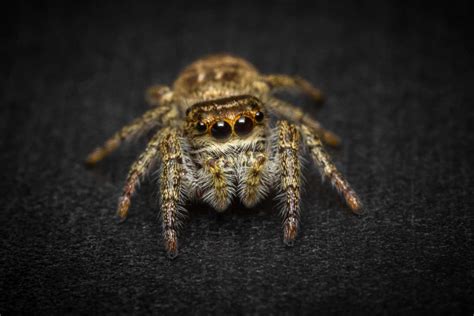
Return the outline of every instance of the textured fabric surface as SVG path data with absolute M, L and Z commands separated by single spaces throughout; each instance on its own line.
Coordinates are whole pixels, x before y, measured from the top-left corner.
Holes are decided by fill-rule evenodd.
M 123 313 L 173 312 L 196 313 L 296 313 L 310 311 L 349 313 L 360 312 L 460 313 L 467 315 L 474 313 L 474 226 L 471 161 L 473 138 L 473 50 L 471 34 L 465 30 L 469 8 L 459 4 L 445 9 L 422 5 L 405 9 L 393 4 L 332 5 L 326 2 L 312 7 L 280 2 L 268 7 L 246 3 L 222 4 L 130 4 L 84 5 L 62 8 L 23 4 L 9 11 L 2 48 L 4 69 L 1 75 L 0 144 L 1 182 L 0 315 L 16 312 Z M 204 54 L 226 51 L 252 61 L 264 73 L 299 74 L 324 90 L 329 98 L 320 112 L 303 96 L 286 96 L 344 138 L 342 148 L 330 152 L 366 205 L 364 216 L 353 216 L 329 187 L 321 183 L 317 171 L 307 165 L 301 231 L 293 249 L 283 246 L 281 224 L 275 204 L 271 199 L 249 211 L 236 204 L 229 212 L 218 215 L 205 205 L 192 205 L 180 238 L 180 256 L 172 262 L 166 257 L 162 243 L 155 175 L 143 184 L 133 201 L 128 221 L 118 226 L 113 220 L 118 198 L 128 167 L 144 146 L 143 141 L 122 149 L 90 171 L 81 164 L 86 154 L 124 124 L 147 109 L 142 92 L 153 83 L 171 83 L 183 67 Z

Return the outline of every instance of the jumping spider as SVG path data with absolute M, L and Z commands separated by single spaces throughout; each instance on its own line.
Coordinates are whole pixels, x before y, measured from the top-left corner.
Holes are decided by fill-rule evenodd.
M 154 86 L 147 91 L 147 99 L 152 108 L 130 124 L 124 127 L 87 157 L 86 164 L 93 165 L 111 153 L 125 141 L 141 136 L 153 129 L 157 130 L 144 151 L 131 167 L 118 206 L 118 215 L 123 221 L 127 216 L 131 198 L 141 178 L 159 161 L 160 167 L 160 203 L 165 247 L 170 258 L 174 258 L 178 251 L 177 237 L 185 202 L 195 200 L 203 200 L 219 212 L 226 210 L 237 196 L 245 207 L 253 207 L 274 189 L 280 202 L 285 244 L 291 245 L 296 237 L 299 223 L 301 175 L 301 155 L 304 148 L 308 150 L 323 179 L 328 178 L 336 191 L 340 193 L 351 210 L 356 213 L 361 209 L 361 202 L 346 180 L 338 171 L 321 143 L 335 146 L 339 144 L 339 138 L 297 107 L 276 98 L 272 94 L 275 90 L 297 88 L 319 103 L 322 99 L 321 92 L 304 79 L 285 75 L 262 75 L 248 61 L 229 55 L 213 55 L 196 61 L 185 69 L 175 81 L 172 89 L 166 86 Z M 283 118 L 273 123 L 270 119 L 270 114 Z

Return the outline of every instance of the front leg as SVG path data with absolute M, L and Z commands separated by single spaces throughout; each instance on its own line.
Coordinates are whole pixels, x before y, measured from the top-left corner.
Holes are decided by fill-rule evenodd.
M 291 246 L 297 234 L 299 224 L 300 208 L 300 187 L 301 183 L 300 172 L 300 159 L 299 155 L 300 147 L 300 135 L 296 126 L 285 121 L 280 121 L 277 123 L 278 129 L 278 140 L 275 161 L 279 178 L 279 197 L 281 198 L 282 208 L 281 213 L 283 217 L 284 233 L 284 244 Z
M 160 143 L 159 148 L 161 156 L 160 193 L 161 198 L 160 203 L 165 247 L 169 257 L 172 259 L 176 257 L 178 253 L 178 247 L 177 236 L 180 223 L 179 217 L 183 209 L 184 199 L 183 191 L 184 185 L 184 156 L 179 138 L 178 132 L 173 130 L 164 135 Z

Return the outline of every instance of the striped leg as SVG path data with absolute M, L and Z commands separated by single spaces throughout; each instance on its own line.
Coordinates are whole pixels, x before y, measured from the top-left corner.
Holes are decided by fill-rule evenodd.
M 270 108 L 278 114 L 287 119 L 296 123 L 306 124 L 314 133 L 322 139 L 325 144 L 329 145 L 334 147 L 339 145 L 341 141 L 339 137 L 334 133 L 324 128 L 318 121 L 313 119 L 306 114 L 300 109 L 284 101 L 274 98 L 268 103 Z
M 153 128 L 160 124 L 164 124 L 173 117 L 175 117 L 175 112 L 176 110 L 168 106 L 160 106 L 152 109 L 144 113 L 141 117 L 136 119 L 116 133 L 101 146 L 97 148 L 87 156 L 85 163 L 89 165 L 94 165 L 118 148 L 123 142 L 142 135 Z
M 263 81 L 267 83 L 272 91 L 284 89 L 299 89 L 313 99 L 317 104 L 321 104 L 324 99 L 321 91 L 313 86 L 310 82 L 300 77 L 296 76 L 291 76 L 280 74 L 272 74 L 262 77 Z
M 161 196 L 160 203 L 165 247 L 168 255 L 171 259 L 176 257 L 178 253 L 178 245 L 177 236 L 180 223 L 179 218 L 183 210 L 184 197 L 182 193 L 184 184 L 184 166 L 183 162 L 184 160 L 182 148 L 179 139 L 179 133 L 175 130 L 171 130 L 162 137 L 159 145 L 159 149 L 161 156 L 160 195 Z
M 284 243 L 287 245 L 292 245 L 297 234 L 299 224 L 300 202 L 300 186 L 301 182 L 300 175 L 300 162 L 299 155 L 300 135 L 295 125 L 290 124 L 286 121 L 280 121 L 277 123 L 278 129 L 278 136 L 277 151 L 275 159 L 277 166 L 277 173 L 279 176 L 279 190 L 282 203 L 282 211 L 284 230 Z
M 309 149 L 313 160 L 322 175 L 323 179 L 328 178 L 333 186 L 344 199 L 349 208 L 355 213 L 359 213 L 362 208 L 362 204 L 359 198 L 347 181 L 336 168 L 329 155 L 324 149 L 321 141 L 318 136 L 311 132 L 310 128 L 305 125 L 301 125 L 301 130 L 305 140 L 306 145 Z
M 124 187 L 123 192 L 119 200 L 119 204 L 117 214 L 120 220 L 123 221 L 126 219 L 131 202 L 131 198 L 135 191 L 140 181 L 143 177 L 150 169 L 152 165 L 156 160 L 158 153 L 158 148 L 162 132 L 157 132 L 154 136 L 150 141 L 147 146 L 145 150 L 139 157 L 132 165 L 126 180 L 126 183 Z
M 171 101 L 173 97 L 173 92 L 168 86 L 162 85 L 155 85 L 148 88 L 145 94 L 145 98 L 148 104 L 153 107 L 158 106 L 165 102 L 171 102 Z

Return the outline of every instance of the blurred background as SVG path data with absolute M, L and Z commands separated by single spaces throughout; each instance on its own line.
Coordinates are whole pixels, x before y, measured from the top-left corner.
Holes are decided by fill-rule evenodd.
M 277 1 L 267 5 L 244 1 L 234 2 L 85 2 L 70 5 L 20 1 L 3 11 L 0 113 L 1 219 L 0 232 L 0 314 L 13 312 L 36 313 L 216 313 L 273 314 L 318 311 L 322 313 L 400 313 L 471 314 L 474 310 L 474 224 L 471 162 L 473 137 L 471 126 L 474 119 L 472 86 L 474 77 L 472 33 L 468 31 L 473 5 L 459 2 L 436 8 L 429 2 L 416 2 L 404 7 L 398 2 L 345 2 L 321 1 L 310 3 Z M 134 199 L 127 222 L 118 226 L 114 221 L 115 207 L 129 166 L 145 144 L 141 141 L 120 150 L 93 169 L 86 169 L 82 163 L 86 154 L 125 124 L 148 109 L 143 97 L 145 89 L 154 83 L 171 84 L 180 70 L 198 57 L 215 52 L 228 52 L 248 59 L 264 73 L 298 74 L 322 89 L 329 98 L 320 111 L 304 97 L 282 95 L 297 104 L 343 138 L 342 148 L 330 151 L 339 169 L 345 174 L 366 205 L 365 215 L 358 217 L 351 214 L 313 168 L 307 167 L 301 230 L 294 248 L 286 248 L 282 243 L 281 222 L 272 199 L 250 210 L 236 206 L 220 216 L 205 205 L 188 206 L 189 214 L 180 238 L 180 256 L 172 262 L 166 257 L 162 242 L 157 203 L 157 189 L 154 177 L 145 182 Z

